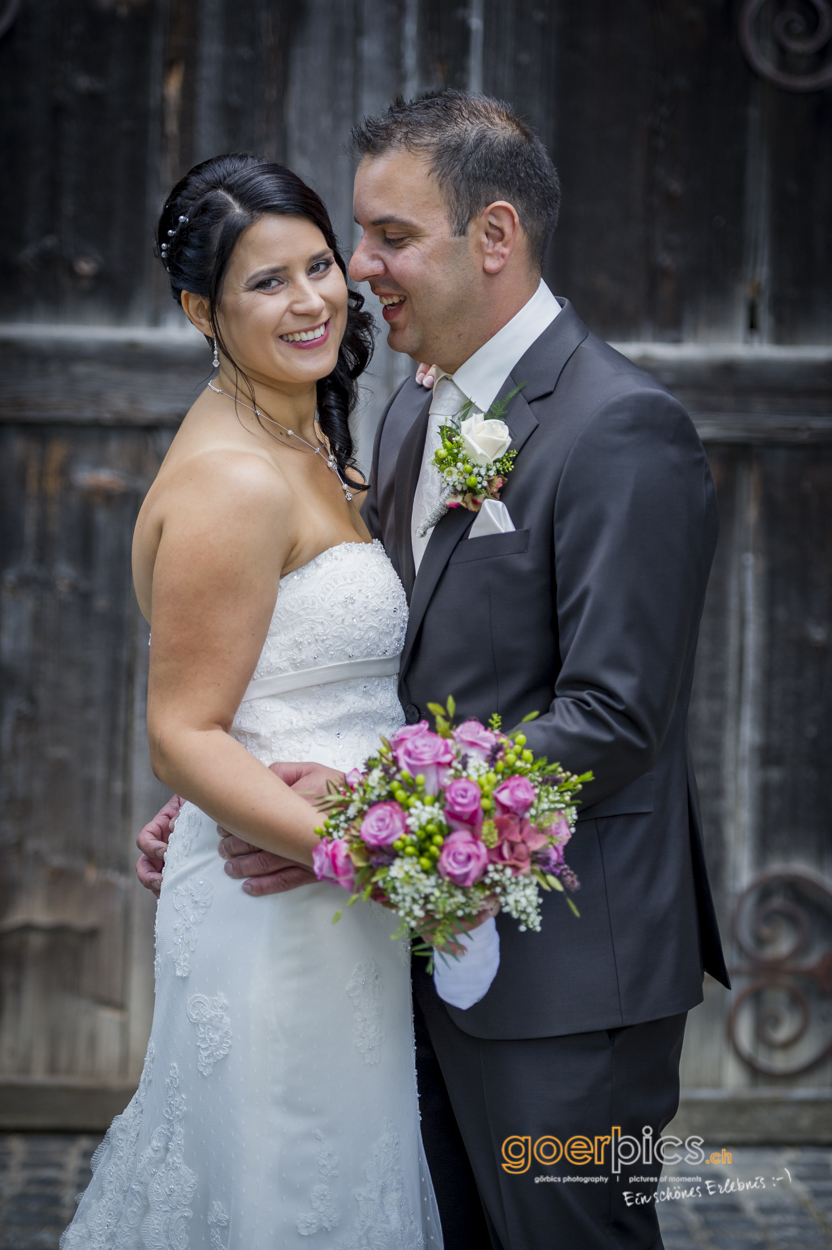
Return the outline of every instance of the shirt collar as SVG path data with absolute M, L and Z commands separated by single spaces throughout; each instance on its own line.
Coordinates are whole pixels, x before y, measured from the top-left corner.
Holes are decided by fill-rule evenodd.
M 471 356 L 451 375 L 437 368 L 435 383 L 443 377 L 449 377 L 481 413 L 486 413 L 496 398 L 505 380 L 525 353 L 561 311 L 560 305 L 542 278 L 536 292 L 514 317 Z

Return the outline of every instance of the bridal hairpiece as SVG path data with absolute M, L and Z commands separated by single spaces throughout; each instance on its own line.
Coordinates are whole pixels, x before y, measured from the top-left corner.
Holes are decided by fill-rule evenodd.
M 174 228 L 167 231 L 168 238 L 173 240 L 181 228 L 189 223 L 189 218 L 185 215 L 179 215 L 177 224 Z M 162 261 L 167 261 L 167 254 L 171 246 L 171 242 L 161 243 L 160 250 Z

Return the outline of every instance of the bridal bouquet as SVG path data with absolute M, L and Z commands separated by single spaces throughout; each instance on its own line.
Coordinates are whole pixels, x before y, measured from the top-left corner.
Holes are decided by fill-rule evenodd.
M 430 704 L 437 731 L 430 731 L 427 720 L 401 729 L 359 770 L 353 770 L 321 805 L 327 813 L 313 857 L 317 878 L 339 884 L 351 892 L 350 903 L 369 898 L 392 907 L 402 919 L 396 937 L 428 929 L 434 947 L 441 948 L 462 933 L 461 921 L 473 920 L 495 901 L 525 929 L 540 930 L 541 891 L 561 891 L 572 910 L 579 914 L 568 894 L 579 888 L 577 879 L 564 860 L 564 849 L 573 832 L 576 794 L 591 774 L 576 776 L 528 751 L 524 733 L 501 733 L 499 716 L 492 717 L 488 728 L 473 719 L 454 727 L 455 702 L 449 698 L 447 708 Z

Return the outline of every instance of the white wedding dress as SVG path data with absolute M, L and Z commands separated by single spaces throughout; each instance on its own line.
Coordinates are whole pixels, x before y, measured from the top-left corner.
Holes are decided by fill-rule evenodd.
M 330 884 L 313 884 L 279 895 L 251 899 L 222 869 L 214 820 L 186 803 L 171 836 L 157 916 L 155 1014 L 140 1088 L 123 1115 L 116 1118 L 93 1162 L 94 1177 L 60 1243 L 63 1250 L 435 1250 L 442 1242 L 436 1205 L 422 1149 L 416 1095 L 408 942 L 391 940 L 397 918 L 374 903 L 358 903 L 332 922 L 348 895 Z M 343 770 L 361 763 L 403 720 L 394 676 L 342 676 L 309 672 L 333 664 L 392 673 L 404 639 L 408 612 L 403 589 L 379 542 L 337 545 L 282 579 L 266 643 L 231 732 L 258 760 L 315 760 Z M 261 692 L 298 685 L 282 695 Z

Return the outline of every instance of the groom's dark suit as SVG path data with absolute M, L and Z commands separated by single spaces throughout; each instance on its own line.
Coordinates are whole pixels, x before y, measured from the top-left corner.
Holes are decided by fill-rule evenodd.
M 697 795 L 688 746 L 687 716 L 699 622 L 717 533 L 715 493 L 703 447 L 686 412 L 659 383 L 587 331 L 568 301 L 506 379 L 501 395 L 524 383 L 505 415 L 518 457 L 501 494 L 517 530 L 469 539 L 472 513 L 453 509 L 437 524 L 415 578 L 409 521 L 427 427 L 429 396 L 410 380 L 395 393 L 380 422 L 364 516 L 373 535 L 381 538 L 409 594 L 410 620 L 401 666 L 400 693 L 409 723 L 426 715 L 427 703 L 455 695 L 459 718 L 500 715 L 508 728 L 535 710 L 541 716 L 524 728 L 530 748 L 576 772 L 593 771 L 566 858 L 581 879 L 577 920 L 557 894 L 546 898 L 541 933 L 521 933 L 513 919 L 500 917 L 501 968 L 485 999 L 465 1012 L 442 1004 L 425 974 L 415 971 L 416 990 L 493 1232 L 511 1250 L 557 1243 L 560 1248 L 660 1245 L 653 1206 L 626 1208 L 619 1183 L 534 1185 L 534 1174 L 563 1170 L 534 1163 L 523 1176 L 505 1172 L 499 1150 L 505 1137 L 609 1133 L 612 1125 L 639 1136 L 645 1124 L 658 1133 L 675 1111 L 678 1094 L 676 1067 L 686 1011 L 701 1000 L 703 969 L 728 984 L 704 861 Z

